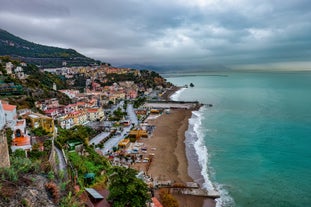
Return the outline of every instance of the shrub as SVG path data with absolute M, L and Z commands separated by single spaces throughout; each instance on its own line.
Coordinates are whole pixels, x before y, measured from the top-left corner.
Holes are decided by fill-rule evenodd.
M 45 186 L 46 189 L 52 198 L 55 203 L 58 203 L 60 197 L 60 193 L 58 188 L 57 185 L 53 182 L 48 182 L 50 183 L 46 183 Z
M 164 207 L 177 207 L 179 206 L 177 200 L 165 189 L 161 189 L 159 193 L 161 202 Z

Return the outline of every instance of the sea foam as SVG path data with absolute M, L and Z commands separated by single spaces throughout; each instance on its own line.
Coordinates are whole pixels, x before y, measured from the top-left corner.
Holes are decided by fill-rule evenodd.
M 203 107 L 198 111 L 193 111 L 192 116 L 189 120 L 189 127 L 186 133 L 186 138 L 188 135 L 188 140 L 192 142 L 195 152 L 198 158 L 198 162 L 201 169 L 201 175 L 203 176 L 204 182 L 202 185 L 202 187 L 208 190 L 217 190 L 220 194 L 220 198 L 216 199 L 216 207 L 224 207 L 235 206 L 235 203 L 233 199 L 229 194 L 224 185 L 217 183 L 213 183 L 210 179 L 209 175 L 215 175 L 215 173 L 209 162 L 209 157 L 208 150 L 204 141 L 207 132 L 209 131 L 202 126 L 202 121 L 204 120 L 206 112 L 208 109 L 207 107 Z M 189 140 L 189 136 L 193 138 Z
M 207 148 L 204 143 L 204 133 L 202 128 L 202 124 L 203 114 L 206 109 L 207 108 L 203 107 L 198 111 L 194 111 L 192 112 L 192 116 L 189 120 L 189 133 L 191 133 L 191 129 L 194 137 L 194 141 L 193 146 L 197 155 L 198 159 L 199 165 L 201 168 L 201 175 L 202 175 L 204 179 L 204 184 L 203 182 L 202 187 L 208 190 L 214 190 L 212 183 L 209 178 L 208 173 L 208 166 L 207 168 L 208 160 L 208 152 Z
M 188 129 L 185 133 L 186 139 L 184 143 L 194 149 L 195 157 L 197 157 L 198 164 L 201 171 L 200 173 L 203 178 L 203 183 L 200 183 L 202 187 L 208 190 L 217 190 L 220 194 L 220 198 L 216 199 L 216 207 L 228 207 L 235 206 L 235 203 L 233 199 L 229 194 L 224 185 L 217 183 L 212 183 L 209 176 L 210 174 L 211 176 L 215 175 L 214 169 L 210 166 L 208 150 L 204 141 L 207 132 L 209 131 L 202 126 L 202 122 L 206 115 L 208 108 L 204 106 L 198 111 L 193 111 L 190 119 L 189 120 L 189 124 Z M 179 101 L 182 94 L 187 88 L 182 88 L 174 93 L 170 98 L 175 101 Z M 189 163 L 191 161 L 188 156 Z
M 186 88 L 182 88 L 180 89 L 174 93 L 174 94 L 170 96 L 170 99 L 174 101 L 178 101 L 179 99 L 179 98 L 184 90 L 186 90 Z

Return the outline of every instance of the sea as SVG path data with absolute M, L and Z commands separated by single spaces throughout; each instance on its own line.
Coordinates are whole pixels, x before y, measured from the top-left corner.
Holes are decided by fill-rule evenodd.
M 177 86 L 187 86 L 176 92 L 171 98 L 180 101 L 199 101 L 205 105 L 198 111 L 194 111 L 189 122 L 189 127 L 186 133 L 186 150 L 189 163 L 189 173 L 203 188 L 217 190 L 220 194 L 220 198 L 216 200 L 216 207 L 306 207 L 311 206 L 311 72 L 302 72 L 292 71 L 282 72 L 276 71 L 270 72 L 244 72 L 238 72 L 162 74 L 167 80 Z M 194 83 L 194 87 L 189 87 L 190 83 Z

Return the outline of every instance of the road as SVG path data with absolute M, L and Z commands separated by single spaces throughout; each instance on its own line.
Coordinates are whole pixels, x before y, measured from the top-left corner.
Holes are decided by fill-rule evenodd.
M 127 107 L 127 113 L 130 120 L 132 124 L 130 126 L 126 127 L 124 127 L 121 133 L 122 134 L 116 135 L 114 136 L 105 142 L 104 147 L 100 150 L 105 154 L 115 146 L 119 143 L 119 141 L 123 139 L 129 132 L 133 124 L 136 126 L 138 124 L 138 120 L 136 115 L 132 104 L 128 104 Z M 98 135 L 91 140 L 90 139 L 90 144 L 97 144 L 102 140 L 109 135 L 109 132 L 102 132 L 102 133 Z
M 66 170 L 67 165 L 65 161 L 65 159 L 61 150 L 55 146 L 54 147 L 55 151 L 57 155 L 59 163 L 58 162 L 59 172 L 63 171 L 62 172 L 64 173 L 64 177 L 67 177 L 67 168 Z
M 136 115 L 132 104 L 128 104 L 127 107 L 127 113 L 129 118 L 132 124 L 133 123 L 136 127 L 138 124 L 138 120 Z

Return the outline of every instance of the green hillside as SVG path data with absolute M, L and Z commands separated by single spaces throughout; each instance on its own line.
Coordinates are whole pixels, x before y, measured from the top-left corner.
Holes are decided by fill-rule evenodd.
M 63 62 L 66 60 L 67 66 L 83 66 L 87 65 L 94 64 L 96 61 L 83 55 L 72 49 L 64 49 L 56 47 L 46 46 L 27 41 L 11 34 L 4 30 L 0 29 L 0 56 L 7 55 L 15 59 L 29 63 L 35 64 L 41 67 L 61 67 Z

